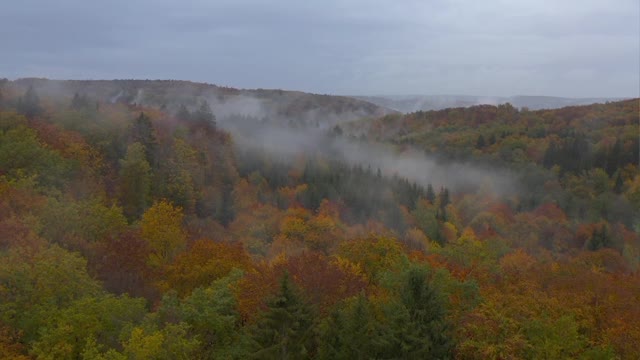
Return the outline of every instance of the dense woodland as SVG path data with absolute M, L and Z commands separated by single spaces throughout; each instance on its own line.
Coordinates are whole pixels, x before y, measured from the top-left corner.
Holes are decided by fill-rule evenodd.
M 506 105 L 399 114 L 344 123 L 326 134 L 360 141 L 393 144 L 397 149 L 416 148 L 442 161 L 470 161 L 511 170 L 518 185 L 518 193 L 496 194 L 481 188 L 470 191 L 455 190 L 445 185 L 423 186 L 366 166 L 354 166 L 319 154 L 283 159 L 237 147 L 232 136 L 218 127 L 211 106 L 199 98 L 174 110 L 101 100 L 79 92 L 71 96 L 45 96 L 33 88 L 24 91 L 6 82 L 0 84 L 0 358 L 21 359 L 482 359 L 634 359 L 640 354 L 640 245 L 639 101 L 635 100 L 553 110 L 530 111 Z

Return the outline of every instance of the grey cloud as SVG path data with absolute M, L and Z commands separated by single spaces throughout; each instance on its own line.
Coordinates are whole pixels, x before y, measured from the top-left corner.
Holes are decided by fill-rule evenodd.
M 517 94 L 572 96 L 640 96 L 640 14 L 636 0 L 614 0 L 518 1 L 494 0 L 475 2 L 457 0 L 407 1 L 372 0 L 282 1 L 247 0 L 125 1 L 94 2 L 75 0 L 25 0 L 5 3 L 0 12 L 0 40 L 5 54 L 0 61 L 0 77 L 42 76 L 57 78 L 179 78 L 247 88 L 283 88 L 325 93 L 356 94 L 435 94 L 448 93 L 507 96 Z

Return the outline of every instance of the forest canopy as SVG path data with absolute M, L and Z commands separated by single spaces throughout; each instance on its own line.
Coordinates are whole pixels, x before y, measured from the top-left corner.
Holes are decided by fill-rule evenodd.
M 640 353 L 640 241 L 639 100 L 534 111 L 501 104 L 378 116 L 337 123 L 294 122 L 301 111 L 327 103 L 348 109 L 354 102 L 311 96 L 274 118 L 256 119 L 238 114 L 218 115 L 206 98 L 176 100 L 169 106 L 117 101 L 87 93 L 53 94 L 5 81 L 0 89 L 0 357 L 20 359 L 276 359 L 381 359 L 632 358 Z M 440 164 L 452 162 L 481 164 L 488 169 L 507 169 L 516 188 L 506 193 L 457 186 L 454 178 L 438 184 L 425 183 L 369 164 L 356 164 L 321 150 L 284 156 L 243 146 L 227 123 L 253 122 L 257 129 L 275 123 L 322 132 L 322 145 L 338 141 L 389 146 L 400 156 L 410 149 Z

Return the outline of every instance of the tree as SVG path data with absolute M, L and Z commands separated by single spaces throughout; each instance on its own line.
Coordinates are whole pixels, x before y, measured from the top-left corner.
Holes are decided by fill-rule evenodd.
M 361 268 L 368 277 L 370 282 L 377 281 L 379 276 L 384 272 L 394 270 L 399 268 L 405 258 L 401 245 L 396 239 L 382 236 L 372 237 L 346 241 L 341 244 L 338 253 L 340 257 L 347 259 Z
M 367 298 L 362 294 L 336 309 L 321 325 L 320 330 L 320 345 L 318 355 L 318 359 L 364 360 L 378 357 L 376 345 L 385 340 L 379 338 L 378 329 L 379 325 L 376 319 L 371 305 Z
M 150 166 L 153 168 L 157 167 L 157 149 L 158 145 L 155 134 L 155 130 L 149 117 L 142 112 L 138 116 L 134 121 L 131 130 L 130 138 L 133 143 L 139 143 L 144 147 L 145 157 Z
M 179 252 L 183 250 L 186 244 L 187 235 L 182 226 L 183 216 L 182 209 L 174 206 L 166 201 L 162 200 L 155 203 L 144 213 L 140 222 L 140 226 L 142 238 L 147 242 L 150 248 L 150 253 L 148 261 L 151 266 L 158 267 L 164 266 L 171 262 Z
M 314 320 L 310 309 L 302 299 L 290 279 L 287 272 L 281 279 L 279 292 L 267 303 L 268 307 L 262 318 L 256 325 L 251 334 L 251 340 L 255 347 L 252 357 L 258 359 L 299 359 L 311 357 L 314 352 L 313 326 Z
M 182 322 L 178 324 L 168 324 L 160 329 L 149 326 L 142 326 L 133 328 L 129 339 L 124 342 L 124 349 L 125 359 L 164 360 L 188 360 L 197 358 L 197 350 L 199 346 L 199 341 L 189 336 L 188 326 Z
M 247 270 L 251 265 L 251 261 L 241 244 L 235 243 L 217 242 L 206 239 L 194 241 L 189 250 L 177 256 L 173 264 L 168 268 L 166 280 L 170 289 L 175 290 L 182 296 L 190 294 L 196 288 L 210 285 L 212 281 L 217 280 L 226 276 L 234 269 L 238 269 Z
M 75 110 L 81 110 L 86 109 L 90 107 L 91 103 L 88 97 L 84 94 L 80 95 L 77 91 L 74 95 L 73 99 L 72 99 L 70 107 Z
M 446 318 L 446 312 L 444 303 L 436 289 L 427 281 L 427 270 L 419 268 L 413 268 L 408 271 L 404 285 L 401 290 L 400 295 L 401 301 L 408 311 L 409 319 L 406 343 L 411 344 L 410 358 L 447 359 L 451 357 L 454 344 L 450 334 L 451 327 Z
M 608 228 L 606 224 L 601 224 L 594 228 L 590 239 L 587 244 L 587 249 L 591 251 L 595 251 L 605 247 L 611 247 L 611 239 L 608 233 Z
M 432 204 L 436 203 L 435 202 L 436 196 L 432 185 L 430 184 L 428 184 L 426 192 L 426 199 Z
M 191 114 L 187 108 L 184 104 L 181 104 L 178 111 L 177 110 L 176 117 L 180 120 L 187 121 L 191 120 Z
M 207 101 L 203 100 L 197 110 L 191 116 L 193 121 L 203 123 L 209 123 L 214 126 L 216 125 L 215 121 L 215 117 Z
M 148 263 L 150 252 L 149 244 L 142 238 L 139 229 L 133 229 L 114 236 L 107 237 L 99 241 L 94 248 L 94 254 L 90 259 L 90 265 L 97 277 L 101 281 L 106 290 L 118 294 L 126 293 L 132 296 L 142 296 L 151 300 L 157 297 L 157 292 L 151 285 L 153 272 Z
M 71 306 L 56 313 L 50 314 L 49 321 L 41 326 L 39 339 L 32 345 L 32 352 L 40 359 L 78 359 L 89 338 L 95 339 L 98 344 L 110 347 L 116 347 L 119 343 L 119 337 L 122 330 L 142 321 L 147 312 L 144 299 L 132 299 L 126 296 L 116 297 L 108 295 L 93 297 L 86 297 L 75 302 Z
M 621 175 L 621 171 L 618 171 L 617 174 L 614 185 L 613 189 L 614 193 L 619 194 L 620 194 L 623 192 L 624 182 Z
M 0 323 L 10 326 L 17 330 L 22 331 L 24 342 L 29 343 L 37 339 L 42 330 L 59 310 L 69 306 L 79 299 L 100 294 L 99 284 L 89 276 L 86 270 L 86 260 L 76 253 L 72 253 L 55 245 L 43 249 L 31 250 L 16 248 L 0 253 L 0 311 Z
M 30 86 L 23 96 L 18 100 L 17 108 L 19 112 L 23 114 L 28 118 L 32 118 L 36 116 L 41 114 L 43 110 L 40 105 L 40 99 L 32 85 Z
M 177 299 L 166 296 L 163 300 L 163 307 L 157 312 L 163 316 L 173 316 L 190 326 L 190 330 L 200 342 L 199 352 L 202 358 L 214 359 L 243 358 L 242 353 L 246 349 L 241 345 L 242 333 L 240 327 L 240 319 L 237 309 L 237 302 L 233 289 L 243 275 L 243 271 L 235 269 L 228 276 L 216 280 L 208 286 L 196 289 L 193 293 L 178 304 Z M 164 307 L 166 302 L 170 306 L 166 310 Z M 173 319 L 162 319 L 169 322 Z
M 142 214 L 149 204 L 151 187 L 151 178 L 152 180 L 151 167 L 146 158 L 144 146 L 138 142 L 129 145 L 125 158 L 120 161 L 120 181 L 119 198 L 122 205 L 124 214 L 131 220 L 138 218 Z
M 285 266 L 295 283 L 303 290 L 306 295 L 308 300 L 314 307 L 320 315 L 325 315 L 333 305 L 346 298 L 354 296 L 366 288 L 366 279 L 359 274 L 355 273 L 346 267 L 342 267 L 337 261 L 333 261 L 319 253 L 314 253 L 306 252 L 296 257 L 289 258 Z
M 6 130 L 0 130 L 0 163 L 2 167 L 0 171 L 3 175 L 7 175 L 9 179 L 15 179 L 29 177 L 33 176 L 37 180 L 40 185 L 61 187 L 68 179 L 70 165 L 67 159 L 63 158 L 60 153 L 49 148 L 42 142 L 35 130 L 18 123 L 21 122 L 21 118 L 11 119 L 6 119 L 9 123 Z
M 32 359 L 26 355 L 26 349 L 24 344 L 20 343 L 20 333 L 8 327 L 0 325 L 0 358 L 4 359 L 21 360 L 27 360 Z

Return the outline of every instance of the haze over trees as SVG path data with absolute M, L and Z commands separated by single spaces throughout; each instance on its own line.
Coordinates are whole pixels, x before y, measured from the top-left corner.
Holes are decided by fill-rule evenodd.
M 476 359 L 635 358 L 640 351 L 640 195 L 638 99 L 533 112 L 508 105 L 488 105 L 404 114 L 376 114 L 376 105 L 340 98 L 295 93 L 258 117 L 216 110 L 215 97 L 200 96 L 135 99 L 135 92 L 119 88 L 123 83 L 97 82 L 86 93 L 76 87 L 55 93 L 36 83 L 0 82 L 0 358 L 25 359 L 310 359 Z M 468 164 L 466 176 L 502 173 L 514 187 L 501 193 L 483 185 L 487 179 L 472 179 L 473 188 L 446 176 L 440 184 L 372 163 L 358 163 L 358 157 L 344 158 L 345 149 L 393 149 L 394 159 L 425 157 L 434 171 L 448 164 Z M 290 138 L 272 146 L 245 146 L 248 135 L 228 125 L 244 123 L 259 130 L 293 128 L 304 140 Z M 325 149 L 306 150 L 311 134 Z M 310 108 L 336 116 L 309 118 Z M 254 92 L 275 102 L 276 90 Z M 158 95 L 168 82 L 151 82 Z M 370 109 L 363 120 L 350 115 Z M 220 94 L 230 96 L 239 90 L 223 89 Z M 179 83 L 189 89 L 199 84 Z

